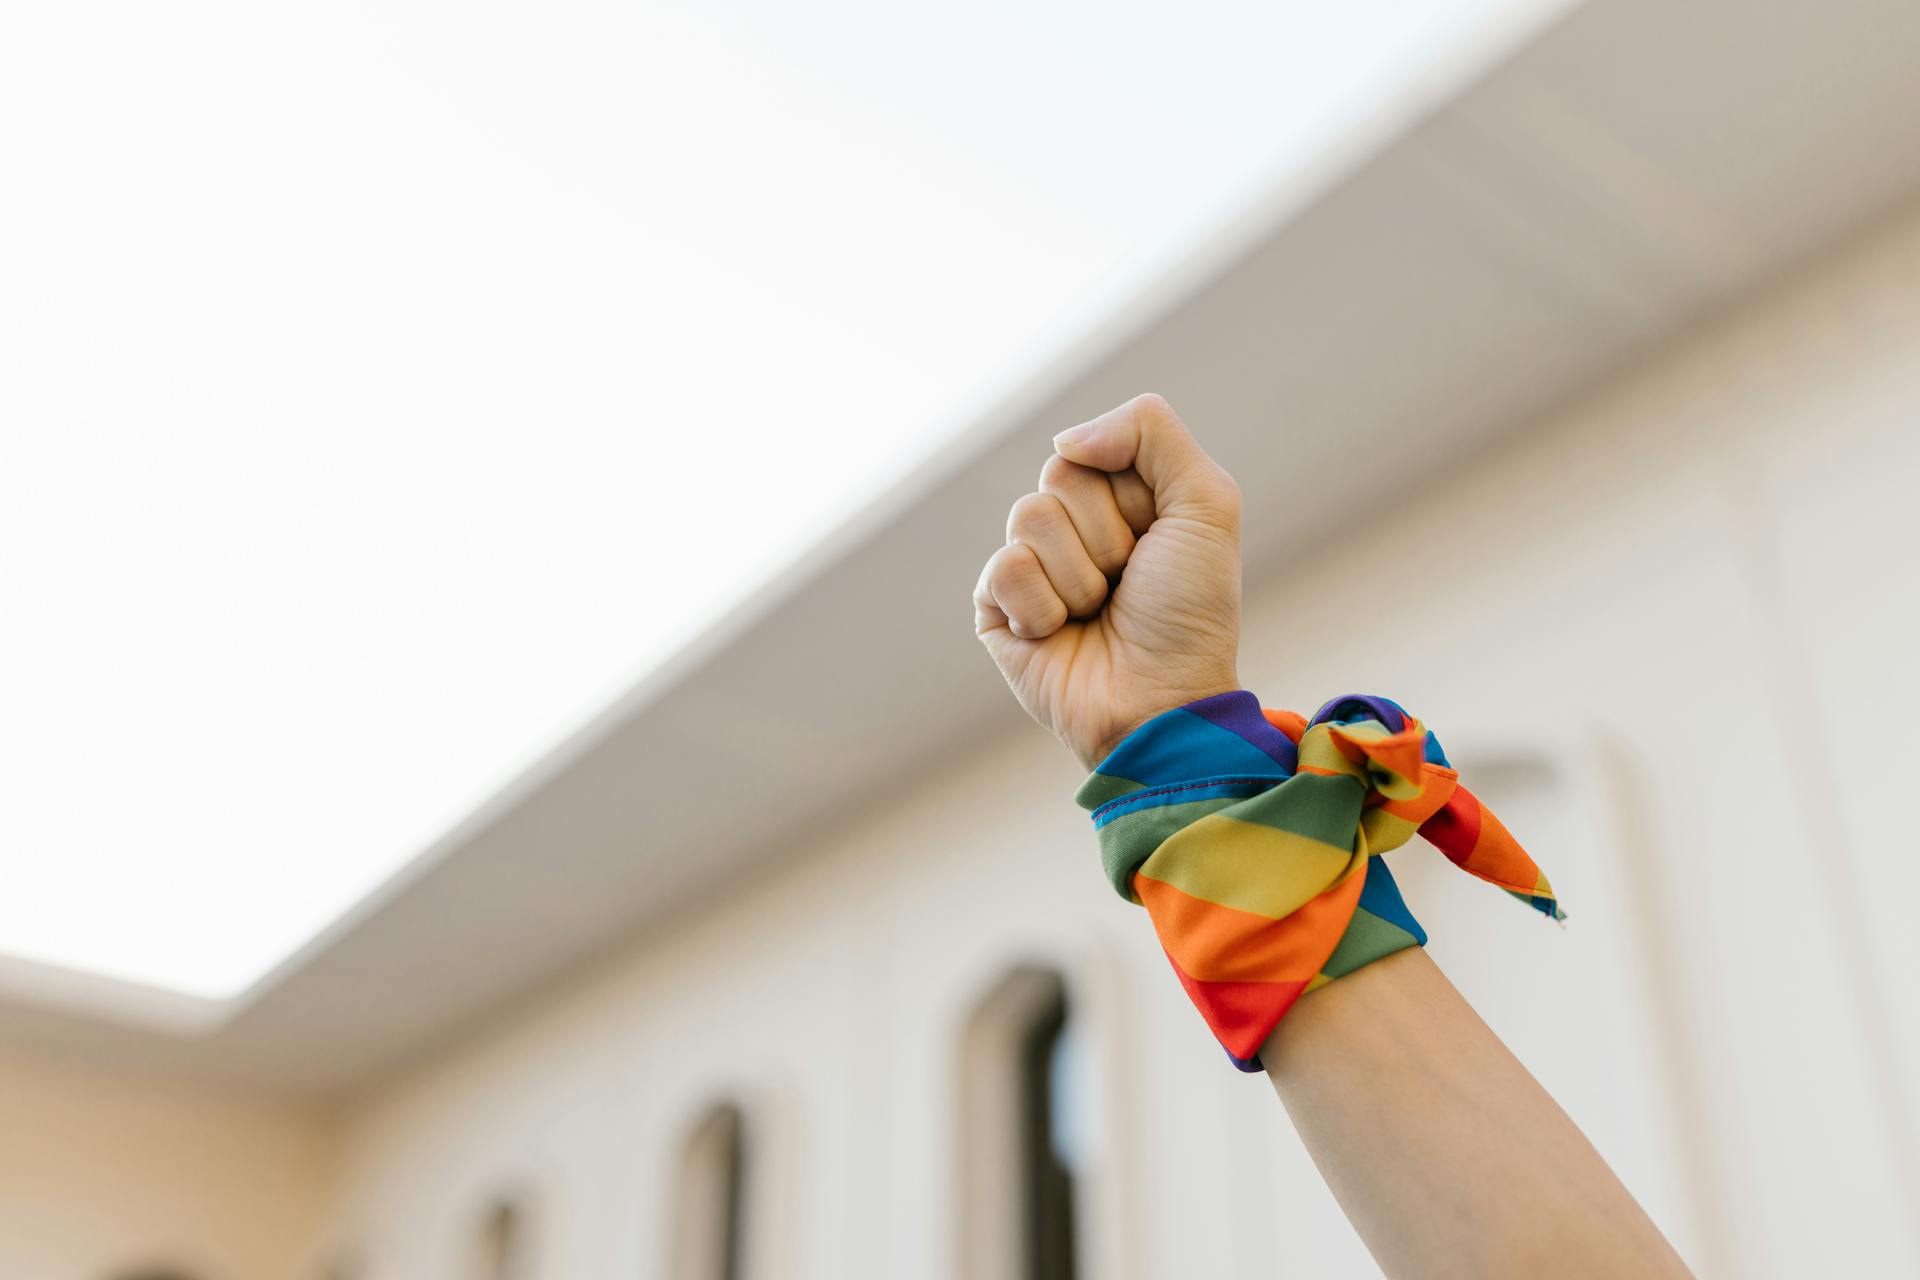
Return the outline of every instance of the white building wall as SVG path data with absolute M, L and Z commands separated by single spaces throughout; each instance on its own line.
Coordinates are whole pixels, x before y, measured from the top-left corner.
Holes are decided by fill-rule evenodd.
M 305 1276 L 333 1172 L 330 1134 L 320 1112 L 212 1089 L 9 1050 L 0 1051 L 0 1276 L 8 1280 L 106 1280 L 144 1268 L 170 1267 L 207 1280 Z
M 1920 609 L 1913 596 L 1920 513 L 1920 217 L 1913 216 L 1674 349 L 1409 500 L 1361 511 L 1250 593 L 1242 675 L 1270 703 L 1308 710 L 1336 691 L 1387 691 L 1430 721 L 1478 789 L 1536 851 L 1572 915 L 1563 933 L 1411 847 L 1394 860 L 1441 963 L 1593 1137 L 1704 1275 L 1920 1273 L 1913 1146 L 1920 1022 L 1907 980 L 1920 969 L 1920 943 L 1905 922 L 1920 876 L 1903 818 L 1920 787 Z M 677 1143 L 709 1099 L 737 1095 L 758 1123 L 756 1277 L 944 1277 L 956 1274 L 956 1045 L 970 1004 L 1015 962 L 1037 958 L 1063 967 L 1096 1048 L 1089 1104 L 1102 1134 L 1086 1206 L 1092 1274 L 1142 1280 L 1207 1275 L 1366 1275 L 1371 1269 L 1263 1082 L 1231 1071 L 1185 1002 L 1141 915 L 1103 888 L 1069 758 L 1035 729 L 973 752 L 829 833 L 800 834 L 787 862 L 636 941 L 626 953 L 354 1102 L 344 1122 L 345 1168 L 329 1240 L 365 1253 L 369 1280 L 456 1275 L 483 1206 L 498 1191 L 524 1189 L 536 1214 L 541 1277 L 660 1276 Z
M 1920 873 L 1903 820 L 1920 786 L 1920 620 L 1912 563 L 1920 535 L 1920 212 L 1486 455 L 1464 460 L 1418 497 L 1363 513 L 1265 575 L 1249 596 L 1243 676 L 1272 704 L 1308 709 L 1335 691 L 1391 692 L 1435 725 L 1471 782 L 1531 845 L 1565 897 L 1570 923 L 1560 932 L 1414 846 L 1393 859 L 1442 965 L 1589 1132 L 1703 1275 L 1920 1274 L 1913 1137 L 1920 1100 L 1920 940 L 1906 922 Z M 1061 967 L 1092 1050 L 1084 1101 L 1093 1165 L 1084 1199 L 1090 1275 L 1139 1280 L 1226 1274 L 1331 1277 L 1372 1271 L 1262 1081 L 1233 1073 L 1186 1004 L 1141 915 L 1104 889 L 1067 756 L 1034 728 L 972 751 L 831 832 L 797 833 L 789 859 L 330 1112 L 262 1103 L 10 1051 L 0 1057 L 0 1277 L 97 1280 L 140 1260 L 185 1264 L 207 1280 L 317 1275 L 318 1259 L 358 1260 L 357 1280 L 463 1278 L 484 1213 L 503 1194 L 525 1201 L 543 1280 L 662 1276 L 679 1144 L 709 1102 L 736 1097 L 753 1121 L 755 1278 L 957 1278 L 958 1048 L 969 1009 L 1017 962 Z

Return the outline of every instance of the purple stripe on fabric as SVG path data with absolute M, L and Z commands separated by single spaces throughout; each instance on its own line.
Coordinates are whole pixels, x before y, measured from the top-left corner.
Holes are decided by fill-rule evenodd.
M 1397 733 L 1406 727 L 1406 716 L 1399 706 L 1388 699 L 1365 695 L 1347 695 L 1330 700 L 1308 721 L 1311 726 L 1334 720 L 1346 721 L 1363 718 L 1372 718 L 1381 723 L 1389 732 Z
M 1249 691 L 1237 690 L 1189 702 L 1183 709 L 1235 734 L 1260 750 L 1291 774 L 1297 771 L 1298 756 L 1295 744 L 1264 718 L 1258 699 Z

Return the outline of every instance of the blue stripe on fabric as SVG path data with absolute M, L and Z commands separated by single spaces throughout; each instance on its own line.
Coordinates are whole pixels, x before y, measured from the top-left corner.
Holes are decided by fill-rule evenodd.
M 1282 780 L 1291 776 L 1275 759 L 1237 734 L 1179 707 L 1154 717 L 1129 734 L 1099 765 L 1096 772 L 1131 780 L 1149 787 L 1225 775 L 1247 775 Z
M 1426 945 L 1428 935 L 1409 911 L 1383 858 L 1374 856 L 1368 860 L 1367 871 L 1357 906 L 1407 932 L 1422 946 Z

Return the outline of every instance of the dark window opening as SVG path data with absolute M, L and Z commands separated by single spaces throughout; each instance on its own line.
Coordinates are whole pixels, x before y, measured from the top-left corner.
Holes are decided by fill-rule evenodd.
M 750 1153 L 745 1120 L 740 1108 L 730 1103 L 714 1107 L 693 1131 L 683 1152 L 672 1273 L 673 1280 L 747 1280 L 748 1181 Z
M 1068 1162 L 1068 1126 L 1073 1102 L 1065 1093 L 1072 1085 L 1065 990 L 1056 983 L 1050 997 L 1035 1013 L 1020 1046 L 1020 1085 L 1022 1180 L 1026 1205 L 1025 1280 L 1073 1280 L 1077 1273 L 1073 1175 Z
M 965 1025 L 960 1043 L 958 1263 L 962 1280 L 1074 1280 L 1083 1264 L 1083 1246 L 1077 1227 L 1088 1152 L 1099 1136 L 1088 1131 L 1092 1102 L 1066 984 L 1057 970 L 1028 964 L 1011 970 L 982 997 Z
M 482 1220 L 475 1246 L 475 1264 L 473 1270 L 476 1280 L 529 1280 L 527 1233 L 522 1210 L 514 1202 L 503 1200 L 493 1204 Z

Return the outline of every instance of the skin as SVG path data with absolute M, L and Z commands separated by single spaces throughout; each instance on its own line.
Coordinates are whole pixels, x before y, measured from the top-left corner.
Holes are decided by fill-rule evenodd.
M 1320 1172 L 1385 1274 L 1392 1277 L 1667 1277 L 1691 1273 L 1582 1133 L 1467 1004 L 1422 949 L 1390 956 L 1302 997 L 1261 1050 L 1271 1082 Z M 976 631 L 1022 705 L 1090 770 L 1129 732 L 1155 713 L 1236 688 L 1241 603 L 1240 494 L 1232 479 L 1206 455 L 1165 400 L 1148 394 L 1058 435 L 1036 491 L 1012 504 L 1005 545 L 984 566 L 974 594 Z

